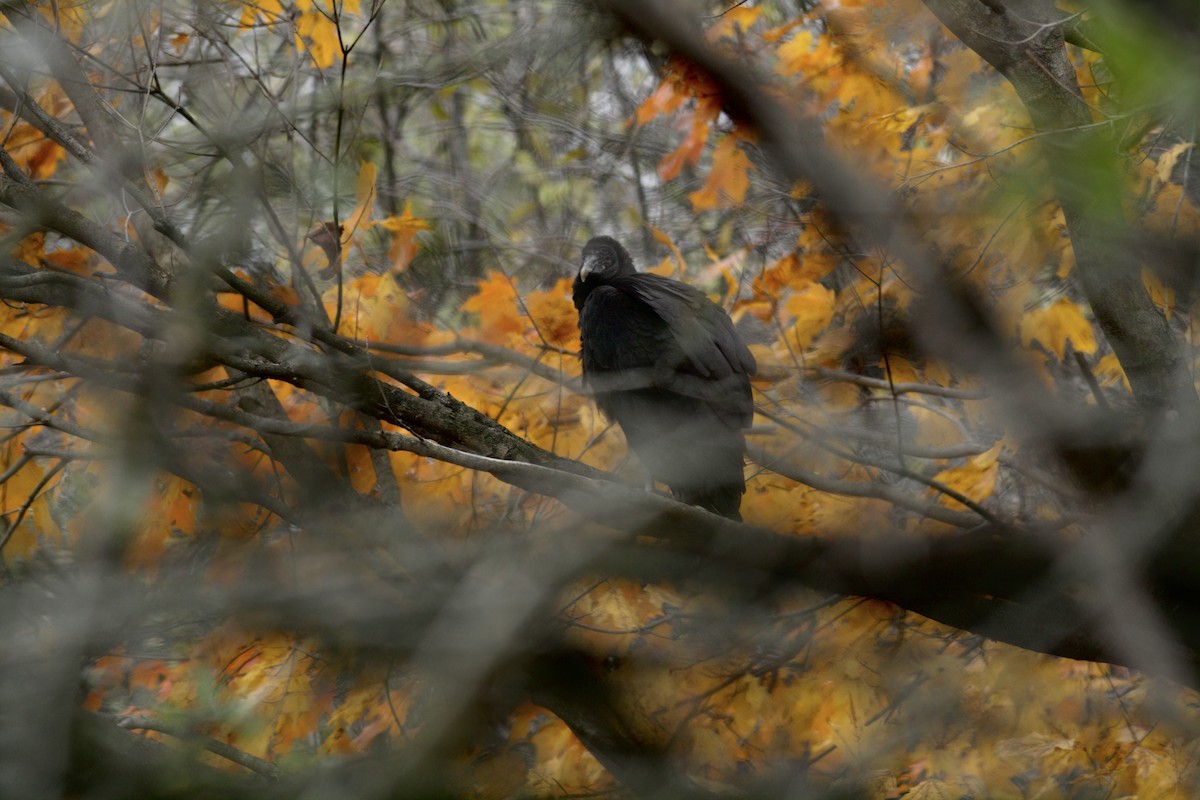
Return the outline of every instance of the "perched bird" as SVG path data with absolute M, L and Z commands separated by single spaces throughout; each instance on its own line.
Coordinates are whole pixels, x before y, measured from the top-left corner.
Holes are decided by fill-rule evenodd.
M 661 276 L 638 273 L 626 249 L 612 237 L 602 236 L 591 239 L 583 249 L 580 269 L 573 285 L 573 301 L 579 313 L 584 381 L 604 414 L 621 426 L 627 440 L 654 480 L 666 484 L 677 499 L 740 521 L 740 503 L 745 491 L 743 430 L 752 424 L 753 402 L 749 379 L 756 369 L 756 362 L 726 313 L 696 288 Z

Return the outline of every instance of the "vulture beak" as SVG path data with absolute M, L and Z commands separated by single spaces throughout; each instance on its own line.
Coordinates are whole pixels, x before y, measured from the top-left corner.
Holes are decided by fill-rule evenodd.
M 579 273 L 579 278 L 581 281 L 585 281 L 595 268 L 597 259 L 595 255 L 588 255 L 583 261 Z

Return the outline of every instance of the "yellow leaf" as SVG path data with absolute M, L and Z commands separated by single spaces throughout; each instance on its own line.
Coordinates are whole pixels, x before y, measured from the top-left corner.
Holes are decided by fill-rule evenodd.
M 777 53 L 779 60 L 778 70 L 781 74 L 790 75 L 797 73 L 805 64 L 814 45 L 814 39 L 811 31 L 802 29 L 778 48 Z
M 1163 313 L 1166 319 L 1170 320 L 1175 308 L 1176 301 L 1175 290 L 1167 286 L 1153 273 L 1148 270 L 1143 270 L 1143 282 L 1152 300 Z
M 94 4 L 82 2 L 72 3 L 30 3 L 29 7 L 36 8 L 60 35 L 74 43 L 79 43 L 83 31 L 94 11 Z
M 9 564 L 23 560 L 37 550 L 38 546 L 52 533 L 53 524 L 49 515 L 46 488 L 40 484 L 46 478 L 43 468 L 36 462 L 29 462 L 0 485 L 0 505 L 6 525 L 16 520 L 19 513 L 23 516 L 22 524 L 13 530 L 3 550 L 4 563 Z M 0 464 L 13 465 L 21 448 L 16 440 L 11 440 L 2 451 L 4 457 Z
M 316 731 L 320 716 L 329 705 L 329 696 L 315 692 L 309 673 L 314 665 L 312 644 L 294 640 L 285 634 L 272 634 L 238 650 L 235 656 L 222 665 L 224 691 L 230 698 L 242 703 L 263 723 L 255 739 L 244 743 L 243 749 L 262 755 L 287 753 L 297 740 L 307 737 Z
M 424 338 L 424 327 L 410 319 L 408 299 L 392 275 L 367 274 L 346 283 L 343 287 L 341 301 L 343 330 L 351 335 L 373 341 L 382 341 L 414 343 Z M 338 298 L 337 287 L 331 287 L 323 296 L 324 303 L 331 317 L 336 313 Z
M 1158 182 L 1165 184 L 1171 182 L 1171 177 L 1175 167 L 1182 155 L 1194 146 L 1194 142 L 1183 142 L 1173 146 L 1160 156 L 1155 172 Z
M 941 780 L 931 779 L 920 782 L 905 795 L 905 800 L 957 800 L 964 796 L 963 792 L 956 786 Z
M 1144 218 L 1147 233 L 1174 240 L 1178 239 L 1195 238 L 1200 232 L 1200 211 L 1184 190 L 1183 185 L 1171 183 L 1162 185 L 1155 194 L 1153 204 Z
M 321 69 L 329 68 L 337 59 L 342 58 L 342 52 L 337 25 L 321 10 L 311 9 L 300 14 L 295 23 L 297 32 L 296 43 L 298 51 L 303 52 L 307 50 L 315 65 Z
M 613 793 L 612 778 L 591 753 L 578 740 L 572 732 L 561 720 L 547 715 L 539 709 L 532 709 L 525 714 L 534 716 L 527 724 L 514 726 L 514 737 L 518 732 L 532 745 L 536 754 L 535 766 L 529 777 L 529 794 L 540 796 L 561 796 L 567 787 L 571 787 L 573 793 L 582 796 L 593 796 Z
M 785 303 L 786 311 L 796 318 L 792 330 L 792 336 L 800 349 L 807 349 L 817 335 L 827 327 L 832 320 L 836 296 L 834 292 L 818 283 L 812 281 L 808 286 L 792 294 Z
M 681 252 L 667 233 L 656 227 L 652 226 L 650 228 L 654 240 L 667 247 L 671 252 L 675 260 L 678 269 L 683 270 L 686 264 Z
M 1124 386 L 1126 390 L 1130 389 L 1127 377 L 1124 372 L 1116 355 L 1111 352 L 1101 358 L 1093 368 L 1093 373 L 1102 386 L 1112 386 L 1120 384 Z
M 1077 744 L 1073 739 L 1041 733 L 1034 733 L 1025 736 L 1006 740 L 999 743 L 995 753 L 1002 759 L 1026 763 L 1040 761 L 1075 750 Z
M 968 460 L 964 465 L 943 470 L 934 476 L 934 480 L 975 502 L 981 502 L 992 495 L 995 491 L 999 470 L 998 457 L 1002 449 L 999 442 L 989 450 Z M 942 495 L 938 499 L 943 505 L 958 505 L 957 501 Z
M 1063 297 L 1049 306 L 1029 312 L 1021 322 L 1020 331 L 1022 343 L 1027 346 L 1035 340 L 1061 359 L 1065 358 L 1067 343 L 1071 343 L 1075 351 L 1089 354 L 1096 352 L 1097 344 L 1092 325 L 1085 317 L 1079 305 Z
M 356 182 L 356 204 L 354 209 L 348 217 L 342 223 L 344 231 L 343 244 L 347 243 L 349 239 L 359 228 L 368 227 L 372 224 L 370 220 L 376 197 L 377 169 L 374 163 L 362 160 Z
M 909 411 L 917 425 L 916 441 L 924 446 L 935 447 L 951 446 L 962 442 L 963 436 L 961 428 L 952 420 L 941 414 L 929 409 L 918 406 L 912 406 Z
M 747 33 L 761 15 L 762 8 L 741 5 L 723 12 L 718 21 L 706 31 L 706 36 L 710 42 L 726 37 L 734 37 L 739 31 Z
M 239 28 L 246 28 L 252 27 L 257 19 L 263 19 L 269 26 L 280 20 L 285 19 L 287 15 L 282 0 L 255 0 L 255 2 L 246 2 L 242 4 L 242 12 L 239 22 Z

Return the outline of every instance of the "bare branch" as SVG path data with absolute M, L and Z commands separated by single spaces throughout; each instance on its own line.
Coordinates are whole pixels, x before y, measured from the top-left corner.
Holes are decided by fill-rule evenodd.
M 197 744 L 207 750 L 235 764 L 269 779 L 277 779 L 281 773 L 278 766 L 209 736 L 190 730 L 185 727 L 146 717 L 121 716 L 114 719 L 119 727 L 129 730 L 153 731 L 163 733 L 186 742 Z

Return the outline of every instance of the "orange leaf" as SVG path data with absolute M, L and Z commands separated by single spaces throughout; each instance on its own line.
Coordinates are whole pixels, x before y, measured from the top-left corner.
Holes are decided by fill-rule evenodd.
M 670 180 L 676 177 L 684 165 L 695 166 L 699 161 L 706 141 L 709 126 L 708 122 L 695 115 L 692 126 L 688 134 L 678 147 L 664 156 L 657 168 L 658 175 L 663 180 Z
M 520 317 L 520 308 L 515 290 L 510 280 L 504 275 L 496 271 L 490 271 L 487 278 L 479 284 L 479 291 L 464 303 L 462 310 L 479 315 L 480 331 L 490 337 L 504 337 L 510 334 L 523 334 L 526 326 Z
M 409 300 L 391 275 L 367 274 L 346 283 L 343 288 L 341 302 L 343 324 L 353 335 L 373 341 L 403 341 L 412 342 L 421 336 L 421 327 L 412 322 L 409 315 Z M 336 313 L 338 294 L 337 287 L 332 287 L 323 294 L 323 301 L 331 317 Z
M 82 247 L 73 247 L 45 253 L 44 257 L 46 261 L 64 269 L 79 274 L 86 274 L 89 270 L 89 266 L 93 259 L 93 251 Z
M 548 290 L 532 292 L 525 299 L 525 306 L 538 332 L 550 345 L 571 350 L 578 349 L 578 339 L 577 314 L 570 297 L 571 278 L 563 278 Z
M 712 210 L 721 205 L 729 206 L 739 204 L 743 201 L 749 185 L 748 171 L 753 167 L 750 160 L 737 145 L 736 138 L 732 135 L 726 135 L 717 146 L 713 154 L 713 165 L 705 185 L 700 189 L 688 195 L 695 211 Z
M 683 105 L 689 98 L 689 94 L 680 91 L 675 81 L 665 78 L 657 88 L 636 110 L 634 120 L 635 125 L 640 126 L 659 116 L 664 116 L 673 112 Z
M 398 216 L 392 216 L 373 223 L 389 231 L 393 236 L 392 243 L 389 249 L 389 259 L 391 263 L 391 270 L 395 273 L 400 273 L 406 270 L 419 248 L 416 237 L 419 232 L 431 229 L 428 222 L 415 216 L 412 211 L 411 202 L 406 202 L 402 213 Z
M 51 177 L 57 169 L 58 163 L 66 158 L 65 150 L 31 125 L 18 123 L 5 133 L 6 148 L 18 165 L 23 168 L 35 179 L 43 179 Z M 52 111 L 59 107 L 61 101 L 56 94 L 47 93 L 39 100 Z
M 34 267 L 40 266 L 45 244 L 45 232 L 37 231 L 23 238 L 17 246 L 13 255 L 18 259 Z
M 371 459 L 371 450 L 367 447 L 359 445 L 347 445 L 345 449 L 345 466 L 348 472 L 352 488 L 358 493 L 369 495 L 375 489 L 377 480 L 373 463 Z
M 148 175 L 157 193 L 160 198 L 169 183 L 169 177 L 161 168 L 155 167 L 150 169 Z

